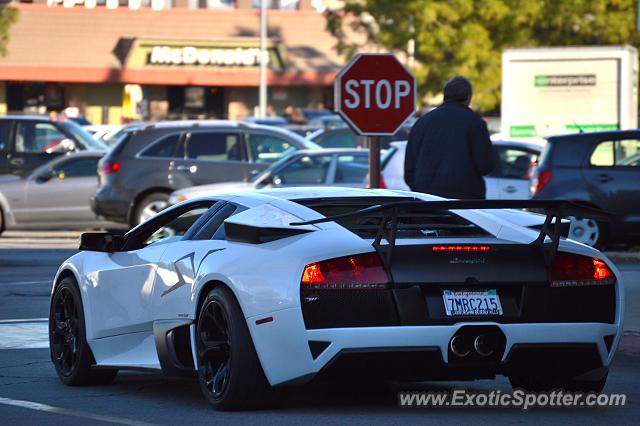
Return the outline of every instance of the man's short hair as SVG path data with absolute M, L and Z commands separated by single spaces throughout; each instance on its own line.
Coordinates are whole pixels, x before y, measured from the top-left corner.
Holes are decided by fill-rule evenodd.
M 455 76 L 445 83 L 443 90 L 444 100 L 449 101 L 466 102 L 470 100 L 472 96 L 472 86 L 468 79 L 462 76 Z

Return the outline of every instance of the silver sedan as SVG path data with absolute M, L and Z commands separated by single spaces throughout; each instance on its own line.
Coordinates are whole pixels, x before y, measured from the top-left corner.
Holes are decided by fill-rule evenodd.
M 89 198 L 95 192 L 97 185 L 97 162 L 105 153 L 84 151 L 60 156 L 39 167 L 27 175 L 21 177 L 10 175 L 0 176 L 0 233 L 6 229 L 77 229 L 101 227 L 117 228 L 118 226 L 100 219 L 90 209 Z

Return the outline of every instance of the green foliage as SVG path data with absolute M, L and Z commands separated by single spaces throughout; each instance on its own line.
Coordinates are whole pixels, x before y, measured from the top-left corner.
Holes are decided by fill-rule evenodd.
M 9 41 L 9 29 L 12 24 L 17 21 L 18 15 L 18 10 L 14 8 L 10 7 L 2 7 L 0 10 L 0 55 L 5 56 L 7 52 L 7 48 L 6 47 Z
M 636 29 L 638 0 L 378 0 L 347 0 L 344 11 L 327 12 L 327 29 L 337 38 L 336 50 L 348 59 L 362 47 L 348 38 L 349 31 L 364 34 L 369 43 L 391 51 L 401 51 L 407 54 L 410 40 L 415 40 L 415 59 L 418 64 L 413 70 L 419 82 L 420 94 L 438 93 L 449 78 L 458 74 L 466 76 L 474 85 L 473 107 L 480 111 L 493 111 L 500 103 L 501 55 L 504 48 L 571 45 L 640 44 L 640 36 Z

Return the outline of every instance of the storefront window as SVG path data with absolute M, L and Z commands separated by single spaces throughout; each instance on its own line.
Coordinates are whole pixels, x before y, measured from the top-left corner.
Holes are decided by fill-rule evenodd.
M 188 0 L 188 7 L 194 9 L 198 8 L 205 9 L 229 9 L 235 7 L 235 0 Z
M 266 7 L 270 9 L 293 10 L 297 10 L 299 7 L 299 0 L 264 0 L 266 3 Z M 253 0 L 253 8 L 260 8 L 262 0 Z

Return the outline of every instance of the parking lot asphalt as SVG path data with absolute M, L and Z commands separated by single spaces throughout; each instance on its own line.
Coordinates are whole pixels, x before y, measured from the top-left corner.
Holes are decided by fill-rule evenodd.
M 640 388 L 636 385 L 640 380 L 640 346 L 633 342 L 640 342 L 640 263 L 628 258 L 617 263 L 623 273 L 627 292 L 627 301 L 625 321 L 627 348 L 616 356 L 605 392 L 627 394 L 628 402 L 625 407 L 521 410 L 507 409 L 398 409 L 396 391 L 405 389 L 401 385 L 328 387 L 311 386 L 286 390 L 282 404 L 276 409 L 238 413 L 215 412 L 203 401 L 196 381 L 187 379 L 168 379 L 157 375 L 126 372 L 120 373 L 114 383 L 108 386 L 71 388 L 63 386 L 57 378 L 49 359 L 46 321 L 52 277 L 61 262 L 76 252 L 77 235 L 56 233 L 50 238 L 65 241 L 37 241 L 43 237 L 30 234 L 22 237 L 18 235 L 0 238 L 0 416 L 3 424 L 127 424 L 132 425 L 155 424 L 212 424 L 219 422 L 238 424 L 298 424 L 312 422 L 327 424 L 490 424 L 515 423 L 528 425 L 546 422 L 572 425 L 591 424 L 635 424 L 640 413 Z M 507 379 L 500 378 L 473 382 L 436 382 L 416 385 L 415 389 L 423 391 L 449 391 L 455 388 L 510 391 Z

